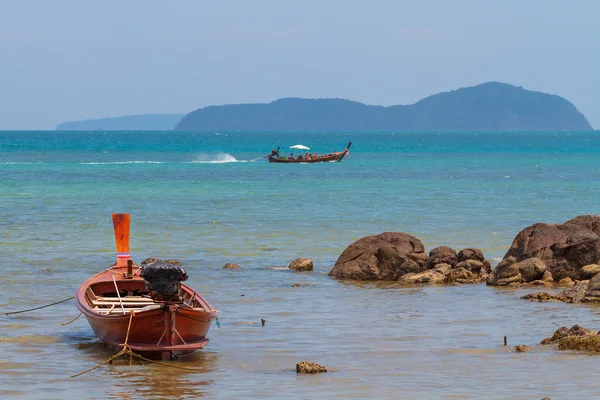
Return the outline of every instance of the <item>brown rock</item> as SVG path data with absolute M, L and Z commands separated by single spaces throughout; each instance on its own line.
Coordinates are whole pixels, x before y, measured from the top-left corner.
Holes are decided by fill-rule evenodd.
M 141 265 L 144 265 L 156 262 L 160 262 L 161 260 L 157 258 L 154 258 L 150 257 L 141 262 Z
M 514 267 L 518 268 L 519 272 L 523 278 L 524 282 L 531 282 L 542 278 L 544 273 L 547 269 L 547 267 L 543 261 L 536 257 L 533 257 L 514 264 Z
M 386 232 L 378 235 L 365 237 L 355 242 L 346 248 L 339 257 L 329 275 L 336 278 L 345 279 L 370 280 L 383 280 L 396 281 L 402 274 L 419 272 L 426 269 L 427 257 L 424 253 L 424 248 L 420 240 L 406 233 L 394 232 Z
M 565 277 L 567 278 L 563 278 L 558 281 L 558 285 L 563 286 L 573 286 L 574 284 L 573 280 L 569 277 Z
M 435 265 L 444 263 L 452 266 L 456 265 L 458 261 L 456 251 L 448 246 L 440 246 L 430 250 L 429 255 L 428 268 L 433 268 Z
M 533 348 L 525 345 L 518 345 L 513 348 L 514 351 L 519 353 L 528 352 L 533 350 Z
M 486 275 L 490 271 L 486 271 L 486 267 L 484 263 L 481 261 L 472 259 L 468 259 L 468 260 L 458 262 L 455 267 L 456 268 L 463 268 L 472 272 L 476 274 L 479 274 L 482 270 L 483 269 Z
M 574 285 L 564 290 L 553 297 L 560 301 L 568 303 L 578 303 L 583 301 L 586 296 L 589 281 L 581 281 Z
M 468 248 L 460 250 L 457 256 L 458 262 L 461 262 L 469 260 L 474 260 L 482 262 L 485 260 L 483 253 L 480 249 L 472 248 Z
M 543 302 L 554 302 L 558 301 L 555 297 L 545 292 L 538 292 L 534 293 L 530 293 L 525 295 L 520 298 L 532 301 Z
M 571 337 L 596 336 L 600 336 L 593 330 L 588 329 L 583 327 L 579 325 L 573 325 L 570 329 L 566 327 L 561 327 L 555 332 L 551 338 L 547 338 L 542 341 L 541 344 L 547 344 L 556 343 L 561 341 L 566 338 Z
M 591 264 L 589 265 L 583 266 L 580 272 L 580 275 L 582 279 L 590 279 L 592 278 L 599 273 L 600 273 L 600 265 L 598 264 Z
M 302 361 L 298 363 L 297 362 L 296 369 L 297 373 L 305 373 L 312 374 L 328 372 L 326 368 L 318 364 L 313 362 Z
M 313 263 L 311 259 L 307 258 L 298 258 L 290 263 L 288 267 L 289 269 L 297 271 L 312 271 L 313 269 Z
M 477 273 L 475 273 L 467 269 L 463 268 L 459 268 L 455 267 L 450 272 L 447 279 L 447 283 L 479 283 L 485 279 Z
M 556 281 L 568 277 L 574 280 L 579 280 L 584 278 L 581 273 L 581 269 L 586 265 L 595 264 L 600 258 L 600 215 L 581 215 L 562 224 L 553 224 L 537 223 L 522 230 L 516 237 L 501 263 L 512 257 L 516 262 L 536 257 L 544 262 Z
M 549 270 L 546 270 L 543 274 L 541 280 L 547 283 L 553 282 L 554 280 L 552 274 Z
M 296 283 L 291 285 L 293 287 L 310 287 L 317 286 L 314 284 L 300 283 Z
M 588 335 L 584 336 L 569 336 L 562 339 L 558 341 L 558 350 L 576 350 L 594 352 L 600 352 L 600 335 Z
M 447 276 L 451 269 L 450 265 L 446 264 L 438 264 L 435 268 L 426 270 L 421 272 L 404 274 L 398 280 L 399 282 L 413 284 L 429 283 L 430 284 L 442 284 L 446 282 Z
M 237 264 L 233 263 L 228 263 L 223 266 L 223 269 L 241 269 L 241 266 Z

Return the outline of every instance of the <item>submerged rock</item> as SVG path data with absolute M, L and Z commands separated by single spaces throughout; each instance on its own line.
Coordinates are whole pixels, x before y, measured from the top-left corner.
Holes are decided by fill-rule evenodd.
M 518 353 L 529 352 L 533 350 L 533 347 L 525 346 L 527 345 L 518 345 L 514 347 L 513 350 Z
M 556 302 L 561 301 L 557 299 L 552 295 L 551 295 L 546 292 L 537 292 L 535 293 L 530 293 L 521 297 L 521 299 L 524 299 L 532 301 L 543 302 Z
M 305 373 L 312 374 L 328 372 L 326 368 L 318 364 L 313 362 L 302 361 L 298 363 L 297 362 L 296 369 L 297 373 Z
M 223 269 L 241 269 L 241 266 L 237 264 L 233 263 L 228 263 L 223 266 Z
M 289 269 L 297 271 L 313 271 L 313 262 L 311 259 L 307 258 L 298 258 L 290 263 L 288 267 Z

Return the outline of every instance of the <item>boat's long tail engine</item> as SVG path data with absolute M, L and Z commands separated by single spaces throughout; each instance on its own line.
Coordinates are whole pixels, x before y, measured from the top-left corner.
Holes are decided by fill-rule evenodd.
M 179 295 L 181 288 L 181 282 L 187 280 L 188 277 L 185 270 L 182 267 L 162 261 L 159 261 L 144 265 L 141 272 L 141 276 L 145 281 L 146 288 L 151 291 L 151 295 L 153 299 L 168 301 L 171 300 L 179 300 Z

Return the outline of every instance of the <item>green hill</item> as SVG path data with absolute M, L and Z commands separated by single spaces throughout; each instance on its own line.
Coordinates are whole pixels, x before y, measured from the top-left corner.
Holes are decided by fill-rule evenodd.
M 175 126 L 177 130 L 224 131 L 464 131 L 468 130 L 483 131 L 506 131 L 510 130 L 531 131 L 584 131 L 593 130 L 586 118 L 567 100 L 559 96 L 526 90 L 509 84 L 490 82 L 479 85 L 433 95 L 408 106 L 375 106 L 342 99 L 318 99 L 284 98 L 265 104 L 241 104 L 204 107 L 188 114 Z
M 110 118 L 94 119 L 90 119 L 78 121 L 66 122 L 58 125 L 55 130 L 172 130 L 176 125 L 184 116 L 183 114 L 145 114 L 143 115 L 138 115 Z

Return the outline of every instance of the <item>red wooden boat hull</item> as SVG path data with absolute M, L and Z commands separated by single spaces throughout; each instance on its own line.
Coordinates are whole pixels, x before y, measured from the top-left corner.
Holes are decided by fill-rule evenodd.
M 273 154 L 268 157 L 269 162 L 276 163 L 307 163 L 330 162 L 340 162 L 348 153 L 352 142 L 349 142 L 348 146 L 344 151 L 331 153 L 314 158 L 300 159 L 294 158 L 296 159 L 280 158 L 273 155 Z
M 133 351 L 145 357 L 166 359 L 186 355 L 204 347 L 208 341 L 207 334 L 213 320 L 217 318 L 217 312 L 198 294 L 189 287 L 182 284 L 180 295 L 182 300 L 178 302 L 153 301 L 149 296 L 145 296 L 145 282 L 139 275 L 139 268 L 132 278 L 126 278 L 127 267 L 119 267 L 115 266 L 92 277 L 83 283 L 76 292 L 75 299 L 76 306 L 85 316 L 96 335 L 102 342 L 111 347 L 120 348 L 127 338 L 127 343 Z M 120 300 L 116 294 L 115 283 L 122 295 Z M 131 325 L 128 332 L 130 317 Z

